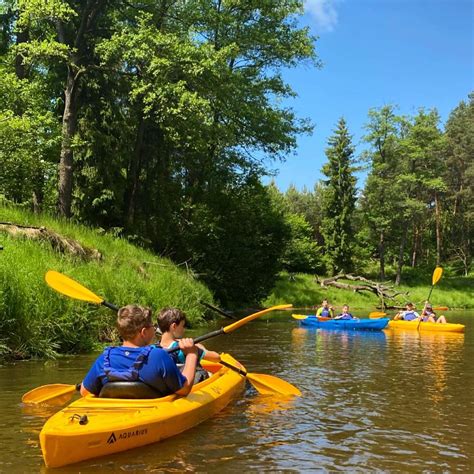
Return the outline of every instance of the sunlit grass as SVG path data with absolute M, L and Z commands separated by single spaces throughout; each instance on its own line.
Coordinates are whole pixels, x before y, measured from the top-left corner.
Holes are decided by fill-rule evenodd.
M 29 226 L 43 226 L 64 236 L 77 240 L 82 245 L 97 249 L 103 256 L 101 261 L 86 261 L 59 253 L 51 248 L 49 243 L 36 241 L 21 237 L 12 237 L 4 232 L 0 232 L 0 244 L 5 248 L 0 253 L 0 358 L 50 357 L 58 353 L 65 353 L 89 351 L 102 340 L 109 338 L 114 324 L 115 314 L 106 308 L 71 299 L 57 293 L 45 284 L 44 277 L 46 271 L 52 269 L 64 273 L 107 300 L 119 306 L 135 302 L 158 310 L 164 306 L 177 306 L 185 311 L 192 325 L 197 325 L 203 321 L 203 308 L 199 300 L 212 302 L 212 296 L 207 287 L 170 261 L 159 257 L 122 239 L 115 238 L 109 235 L 101 235 L 98 231 L 66 221 L 57 220 L 49 216 L 38 216 L 17 208 L 0 204 L 0 221 Z

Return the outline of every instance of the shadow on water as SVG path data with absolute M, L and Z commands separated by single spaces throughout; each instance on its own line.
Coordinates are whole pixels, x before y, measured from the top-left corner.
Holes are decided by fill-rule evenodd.
M 295 384 L 304 393 L 302 397 L 288 400 L 259 396 L 251 386 L 216 416 L 180 435 L 153 445 L 59 469 L 47 470 L 42 463 L 38 436 L 45 419 L 59 408 L 25 408 L 20 404 L 21 395 L 33 387 L 49 383 L 75 383 L 80 380 L 96 355 L 68 357 L 53 362 L 31 361 L 0 367 L 0 398 L 2 441 L 0 472 L 50 472 L 54 473 L 131 472 L 154 471 L 158 472 L 209 471 L 236 472 L 310 471 L 451 472 L 473 472 L 474 445 L 472 440 L 474 409 L 474 313 L 450 316 L 450 320 L 466 323 L 466 334 L 387 330 L 376 332 L 354 331 L 332 331 L 300 327 L 286 312 L 263 320 L 256 320 L 230 335 L 206 341 L 206 348 L 223 352 L 230 352 L 244 364 L 250 372 L 271 374 Z M 202 329 L 190 335 L 207 332 Z

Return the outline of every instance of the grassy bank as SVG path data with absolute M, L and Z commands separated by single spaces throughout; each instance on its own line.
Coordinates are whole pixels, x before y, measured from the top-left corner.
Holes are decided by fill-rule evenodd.
M 271 305 L 291 302 L 296 307 L 308 308 L 320 304 L 323 298 L 328 298 L 331 303 L 339 309 L 347 302 L 353 310 L 366 310 L 373 311 L 380 303 L 376 295 L 366 292 L 358 293 L 348 290 L 339 289 L 332 287 L 323 288 L 315 282 L 314 276 L 305 274 L 296 274 L 292 280 L 288 274 L 282 274 L 271 295 L 264 301 L 264 305 Z M 450 275 L 446 269 L 441 279 L 434 288 L 430 300 L 436 306 L 447 306 L 453 309 L 474 309 L 474 276 L 462 277 Z M 432 269 L 425 272 L 411 273 L 407 270 L 404 284 L 397 287 L 397 291 L 408 292 L 407 296 L 398 296 L 395 301 L 388 300 L 386 304 L 403 306 L 406 301 L 413 301 L 420 309 L 430 292 Z
M 158 309 L 164 306 L 177 306 L 186 311 L 193 326 L 203 322 L 203 309 L 198 300 L 212 302 L 212 296 L 209 290 L 184 270 L 176 266 L 170 261 L 159 257 L 124 240 L 107 235 L 101 235 L 99 231 L 43 215 L 35 215 L 15 207 L 0 203 L 0 222 L 8 222 L 28 226 L 44 227 L 66 237 L 78 241 L 81 245 L 98 250 L 102 256 L 101 260 L 86 260 L 56 251 L 49 242 L 33 240 L 20 236 L 14 237 L 5 232 L 0 232 L 0 244 L 5 248 L 0 253 L 0 359 L 11 358 L 50 357 L 60 353 L 72 353 L 92 350 L 99 342 L 109 341 L 115 337 L 113 331 L 115 314 L 106 308 L 67 298 L 50 289 L 44 281 L 45 272 L 51 269 L 59 271 L 71 277 L 107 300 L 119 306 L 130 303 L 137 303 Z

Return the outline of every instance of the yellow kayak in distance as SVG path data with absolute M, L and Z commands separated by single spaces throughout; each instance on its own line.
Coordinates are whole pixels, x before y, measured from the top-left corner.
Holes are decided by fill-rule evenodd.
M 403 329 L 424 331 L 445 332 L 464 332 L 466 327 L 462 324 L 449 323 L 441 324 L 443 323 L 421 322 L 417 321 L 391 320 L 388 324 L 388 329 Z
M 218 363 L 210 363 L 203 360 L 202 365 L 211 375 L 208 379 L 194 386 L 190 394 L 184 397 L 175 394 L 155 399 L 132 399 L 100 398 L 90 395 L 73 402 L 47 420 L 40 434 L 40 442 L 44 460 L 47 467 L 59 467 L 85 460 L 111 454 L 157 442 L 185 431 L 208 419 L 223 409 L 244 387 L 246 377 Z M 241 364 L 226 353 L 224 360 L 244 370 Z

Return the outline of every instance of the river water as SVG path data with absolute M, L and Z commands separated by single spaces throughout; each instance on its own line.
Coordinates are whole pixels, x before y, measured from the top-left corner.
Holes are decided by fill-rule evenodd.
M 411 331 L 352 332 L 302 328 L 288 313 L 276 313 L 270 317 L 253 321 L 233 333 L 205 342 L 208 349 L 229 352 L 246 366 L 249 372 L 270 374 L 284 379 L 299 387 L 304 395 L 289 402 L 260 395 L 249 385 L 243 393 L 218 415 L 186 433 L 153 445 L 59 469 L 45 469 L 39 445 L 39 433 L 44 422 L 57 409 L 44 407 L 33 409 L 23 407 L 20 401 L 22 394 L 34 387 L 50 383 L 75 383 L 81 379 L 96 355 L 67 357 L 54 361 L 28 361 L 0 367 L 0 473 L 47 472 L 63 473 L 128 472 L 301 472 L 338 471 L 361 472 L 474 472 L 474 312 L 449 312 L 450 321 L 466 324 L 466 334 L 440 334 Z M 192 336 L 208 331 L 202 329 L 188 333 Z

